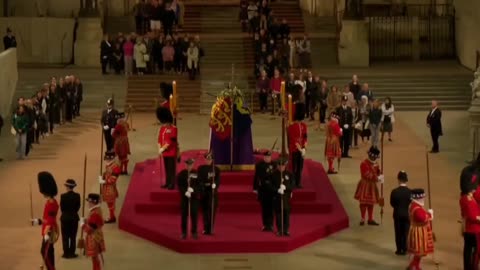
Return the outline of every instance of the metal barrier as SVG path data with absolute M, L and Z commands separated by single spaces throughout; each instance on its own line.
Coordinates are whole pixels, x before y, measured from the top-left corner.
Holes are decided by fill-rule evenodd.
M 453 7 L 445 5 L 433 6 L 411 5 L 405 7 L 403 16 L 378 16 L 368 17 L 369 25 L 369 34 L 370 58 L 372 61 L 379 60 L 407 60 L 430 59 L 447 59 L 454 58 L 456 54 L 455 45 L 455 15 Z

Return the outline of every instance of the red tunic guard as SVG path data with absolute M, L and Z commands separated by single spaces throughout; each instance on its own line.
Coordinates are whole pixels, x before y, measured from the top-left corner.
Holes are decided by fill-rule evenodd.
M 333 161 L 335 158 L 340 159 L 342 154 L 340 144 L 340 138 L 342 135 L 342 130 L 339 125 L 337 119 L 332 117 L 327 126 L 326 127 L 326 134 L 325 149 L 324 153 L 328 161 L 329 168 L 328 171 L 329 174 L 335 174 L 336 172 L 334 168 Z
M 85 233 L 85 255 L 92 258 L 93 270 L 101 270 L 101 257 L 103 261 L 102 255 L 105 251 L 105 244 L 104 237 L 102 229 L 104 224 L 102 213 L 99 202 L 99 194 L 90 194 L 88 199 L 90 203 L 95 204 L 89 210 L 89 214 L 82 227 L 82 229 Z
M 114 147 L 115 154 L 117 155 L 120 162 L 121 170 L 121 174 L 128 174 L 128 164 L 129 160 L 128 157 L 131 153 L 130 148 L 128 137 L 129 126 L 127 122 L 123 119 L 122 119 L 117 122 L 117 124 L 114 129 L 113 136 L 115 140 Z
M 362 221 L 361 219 L 360 225 L 364 225 L 365 221 L 365 214 L 368 209 L 368 225 L 379 225 L 373 218 L 373 208 L 375 204 L 379 203 L 379 197 L 380 199 L 377 183 L 383 180 L 378 163 L 375 161 L 380 153 L 380 151 L 373 146 L 369 151 L 369 158 L 365 159 L 360 165 L 361 177 L 360 181 L 358 182 L 354 198 L 359 201 L 360 205 L 361 215 Z
M 420 263 L 421 257 L 425 256 L 431 253 L 433 253 L 434 249 L 433 234 L 431 226 L 432 215 L 427 211 L 423 207 L 420 203 L 413 199 L 409 207 L 410 227 L 408 237 L 408 252 L 414 256 L 408 268 L 410 270 L 420 270 Z M 412 189 L 412 196 L 414 196 L 414 192 Z
M 301 178 L 302 174 L 304 157 L 305 153 L 305 149 L 307 145 L 307 127 L 305 123 L 301 122 L 303 118 L 299 120 L 298 119 L 289 126 L 287 132 L 288 136 L 289 150 L 289 158 L 291 162 L 291 169 L 294 175 L 297 187 L 301 187 Z
M 165 176 L 166 180 L 164 185 L 161 187 L 165 188 L 174 189 L 174 185 L 176 173 L 176 163 L 177 155 L 179 154 L 178 150 L 177 131 L 177 127 L 171 123 L 167 123 L 162 125 L 159 131 L 158 140 L 159 151 L 164 163 L 165 171 Z
M 479 254 L 480 250 L 476 247 L 480 247 L 480 208 L 478 204 L 473 196 L 473 194 L 468 191 L 469 193 L 461 196 L 460 200 L 461 216 L 462 214 L 463 224 L 462 232 L 464 239 L 465 243 L 464 248 L 464 269 L 478 270 L 479 260 Z
M 118 192 L 116 184 L 118 177 L 121 173 L 121 169 L 120 168 L 115 161 L 113 156 L 113 159 L 107 160 L 107 162 L 103 176 L 104 183 L 102 185 L 102 200 L 107 203 L 109 210 L 109 218 L 105 223 L 112 223 L 116 222 L 115 211 L 115 202 L 118 197 Z

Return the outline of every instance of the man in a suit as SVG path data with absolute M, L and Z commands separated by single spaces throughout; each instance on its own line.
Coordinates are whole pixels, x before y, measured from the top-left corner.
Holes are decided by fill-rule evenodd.
M 431 150 L 430 153 L 438 153 L 439 151 L 439 145 L 438 141 L 439 137 L 443 135 L 441 119 L 442 115 L 441 110 L 438 108 L 438 104 L 436 100 L 432 100 L 431 107 L 432 108 L 427 116 L 426 122 L 428 127 L 429 127 L 433 145 Z
M 105 34 L 100 46 L 100 60 L 102 68 L 102 74 L 108 74 L 107 71 L 107 67 L 111 62 L 112 61 L 113 49 L 111 43 L 110 43 L 108 34 Z
M 76 237 L 78 229 L 79 217 L 78 212 L 80 208 L 81 202 L 80 195 L 73 190 L 76 186 L 76 182 L 72 179 L 68 179 L 64 184 L 66 188 L 67 192 L 61 195 L 60 206 L 62 214 L 60 219 L 61 221 L 61 229 L 63 249 L 64 253 L 63 253 L 62 257 L 67 259 L 71 258 L 75 258 L 79 256 L 75 253 L 76 247 Z
M 353 121 L 353 115 L 352 108 L 347 105 L 348 99 L 347 95 L 342 97 L 341 106 L 337 107 L 336 113 L 339 117 L 339 124 L 342 129 L 342 135 L 340 143 L 342 151 L 342 157 L 347 158 L 352 158 L 349 155 L 349 150 L 351 139 L 351 133 Z
M 409 218 L 409 207 L 411 200 L 411 190 L 407 187 L 408 177 L 406 171 L 400 171 L 397 177 L 399 185 L 398 187 L 392 190 L 390 197 L 390 204 L 393 208 L 393 214 L 395 235 L 396 249 L 395 255 L 406 255 L 407 251 L 407 240 L 410 223 Z
M 104 132 L 104 136 L 107 149 L 107 152 L 113 151 L 114 141 L 113 137 L 112 136 L 112 132 L 115 127 L 117 123 L 117 121 L 118 111 L 113 108 L 114 104 L 114 102 L 112 98 L 111 98 L 107 100 L 107 108 L 102 112 L 101 123 L 103 127 Z

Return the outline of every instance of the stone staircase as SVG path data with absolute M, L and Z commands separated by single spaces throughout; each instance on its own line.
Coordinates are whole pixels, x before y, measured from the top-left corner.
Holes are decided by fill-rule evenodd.
M 271 2 L 270 5 L 274 17 L 276 17 L 280 22 L 283 18 L 287 20 L 287 22 L 290 26 L 291 33 L 295 35 L 298 34 L 303 34 L 305 31 L 305 25 L 303 19 L 303 14 L 301 10 L 299 5 L 298 0 L 291 0 L 287 1 L 279 1 Z

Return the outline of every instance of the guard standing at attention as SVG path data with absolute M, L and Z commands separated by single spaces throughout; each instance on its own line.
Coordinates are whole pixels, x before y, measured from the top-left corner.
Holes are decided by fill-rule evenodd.
M 106 152 L 104 159 L 106 162 L 105 166 L 105 170 L 103 176 L 99 176 L 99 182 L 101 185 L 101 193 L 103 201 L 107 203 L 109 210 L 109 218 L 104 223 L 116 223 L 115 208 L 115 203 L 118 196 L 118 191 L 116 183 L 121 172 L 120 168 L 115 160 L 115 152 Z
M 102 270 L 103 254 L 105 251 L 105 244 L 103 230 L 104 222 L 100 202 L 100 195 L 91 193 L 86 199 L 88 203 L 89 211 L 88 217 L 86 219 L 82 217 L 80 221 L 80 225 L 82 229 L 86 234 L 85 239 L 85 248 L 86 256 L 92 258 L 92 270 Z
M 290 159 L 292 163 L 292 171 L 295 177 L 295 182 L 294 184 L 296 188 L 302 188 L 301 182 L 301 178 L 303 169 L 304 158 L 306 153 L 307 139 L 307 125 L 303 121 L 305 117 L 305 104 L 301 103 L 296 103 L 295 109 L 294 122 L 289 125 L 287 131 L 288 135 L 289 149 Z
M 117 119 L 118 111 L 113 108 L 114 104 L 114 100 L 110 97 L 107 101 L 107 107 L 104 111 L 103 109 L 101 120 L 101 124 L 103 128 L 104 137 L 107 149 L 107 151 L 113 151 L 114 145 L 114 140 L 112 136 L 113 130 L 115 127 L 117 123 Z
M 166 181 L 162 188 L 167 188 L 172 191 L 174 188 L 176 172 L 176 161 L 179 154 L 179 150 L 177 136 L 177 127 L 173 123 L 173 116 L 169 109 L 162 107 L 158 107 L 156 113 L 157 117 L 161 124 L 158 136 L 158 152 L 163 161 L 165 169 L 165 173 Z
M 46 201 L 44 208 L 42 219 L 35 218 L 31 220 L 32 225 L 42 225 L 42 230 L 41 232 L 42 236 L 41 253 L 46 270 L 55 270 L 54 245 L 58 239 L 59 233 L 57 221 L 57 216 L 59 208 L 58 202 L 56 201 L 55 197 L 58 193 L 58 189 L 54 177 L 48 172 L 40 172 L 38 175 L 38 182 L 40 193 L 45 197 Z
M 203 222 L 204 226 L 203 235 L 212 235 L 213 231 L 212 229 L 214 225 L 215 217 L 218 204 L 218 189 L 220 185 L 220 169 L 214 165 L 213 160 L 213 153 L 209 152 L 205 154 L 206 164 L 202 165 L 198 167 L 198 175 L 199 179 L 203 184 L 204 188 L 201 200 L 201 204 L 203 215 Z
M 198 210 L 200 198 L 202 191 L 203 185 L 198 178 L 197 171 L 193 168 L 195 160 L 193 159 L 189 159 L 185 161 L 186 165 L 186 169 L 180 171 L 177 177 L 178 184 L 178 188 L 180 192 L 181 200 L 181 239 L 186 239 L 187 235 L 187 225 L 189 217 L 191 221 L 191 235 L 194 240 L 198 238 L 197 230 L 198 218 Z
M 408 177 L 406 171 L 400 171 L 397 176 L 399 186 L 392 190 L 390 197 L 390 204 L 393 208 L 394 229 L 395 233 L 396 250 L 395 255 L 407 255 L 407 240 L 410 223 L 408 210 L 411 202 L 411 190 L 407 187 Z
M 60 218 L 61 224 L 61 229 L 63 249 L 63 253 L 62 257 L 67 259 L 71 258 L 75 258 L 79 256 L 75 253 L 76 247 L 76 239 L 78 228 L 79 217 L 78 212 L 80 210 L 81 202 L 80 194 L 74 192 L 74 188 L 77 186 L 75 181 L 72 179 L 68 179 L 64 184 L 66 188 L 67 192 L 63 193 L 60 200 L 60 208 L 62 213 Z
M 274 197 L 275 216 L 277 228 L 277 236 L 290 236 L 289 230 L 290 224 L 290 211 L 291 209 L 290 200 L 292 196 L 292 192 L 295 185 L 295 179 L 294 175 L 290 172 L 286 170 L 286 166 L 288 162 L 288 158 L 280 158 L 277 162 L 278 167 L 273 174 L 273 187 L 276 193 Z
M 275 169 L 275 165 L 272 161 L 272 151 L 267 151 L 264 155 L 264 160 L 259 162 L 255 166 L 255 172 L 253 184 L 253 189 L 254 193 L 256 193 L 261 206 L 262 216 L 262 225 L 263 223 L 262 231 L 273 232 L 273 218 L 274 212 L 273 205 L 273 201 L 276 191 L 273 187 L 273 181 L 272 177 Z

